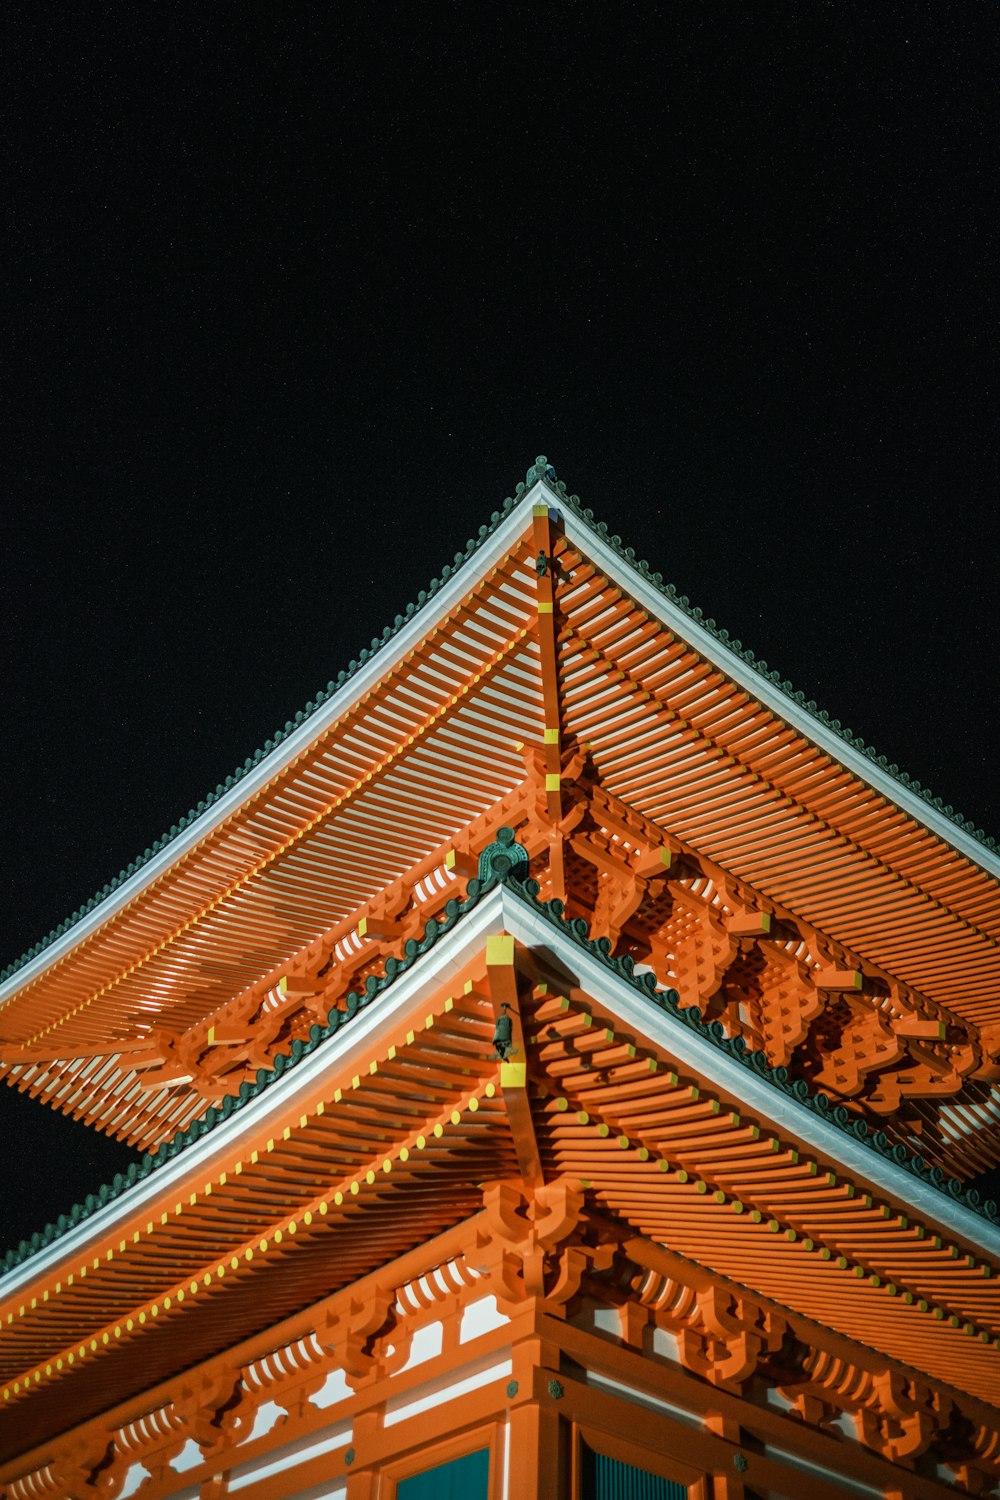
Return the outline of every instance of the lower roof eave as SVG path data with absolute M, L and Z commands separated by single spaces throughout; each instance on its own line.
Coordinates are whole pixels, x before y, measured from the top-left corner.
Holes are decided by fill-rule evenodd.
M 838 1166 L 844 1174 L 891 1199 L 951 1237 L 959 1237 L 987 1259 L 1000 1260 L 1000 1227 L 989 1221 L 786 1094 L 774 1082 L 728 1052 L 699 1027 L 686 1026 L 666 1012 L 561 921 L 511 884 L 487 889 L 423 957 L 389 983 L 376 1002 L 359 1010 L 350 1024 L 339 1029 L 246 1103 L 130 1188 L 0 1276 L 0 1301 L 12 1297 L 61 1265 L 86 1253 L 89 1245 L 116 1232 L 120 1225 L 201 1178 L 237 1147 L 249 1130 L 261 1135 L 302 1106 L 334 1063 L 343 1068 L 363 1059 L 398 1025 L 401 1016 L 430 996 L 449 972 L 457 974 L 481 951 L 487 937 L 504 931 L 525 947 L 545 952 L 577 977 L 580 987 L 609 1007 L 618 1019 L 714 1088 L 726 1093 L 775 1129 Z
M 927 1181 L 881 1156 L 878 1152 L 782 1093 L 774 1084 L 721 1050 L 705 1033 L 681 1025 L 650 1002 L 583 945 L 576 943 L 565 927 L 552 921 L 508 886 L 500 892 L 504 929 L 527 947 L 546 948 L 579 976 L 581 987 L 604 999 L 622 1021 L 671 1054 L 677 1061 L 805 1145 L 840 1166 L 847 1176 L 864 1182 L 952 1236 L 959 1236 L 989 1259 L 1000 1257 L 1000 1228 L 944 1194 Z

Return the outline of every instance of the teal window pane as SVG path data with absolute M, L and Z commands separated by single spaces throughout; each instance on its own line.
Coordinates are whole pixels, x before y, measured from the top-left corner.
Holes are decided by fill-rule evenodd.
M 649 1473 L 639 1468 L 613 1459 L 584 1447 L 583 1452 L 583 1500 L 687 1500 L 687 1486 Z
M 488 1500 L 489 1451 L 485 1449 L 461 1457 L 400 1481 L 397 1486 L 397 1500 Z

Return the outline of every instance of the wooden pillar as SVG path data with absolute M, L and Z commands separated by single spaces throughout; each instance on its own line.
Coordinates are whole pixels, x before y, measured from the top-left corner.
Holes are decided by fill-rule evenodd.
M 713 1500 L 744 1500 L 745 1491 L 742 1472 L 734 1468 L 716 1468 L 712 1477 L 712 1488 Z M 710 1410 L 705 1412 L 703 1420 L 707 1430 L 725 1439 L 734 1445 L 733 1459 L 737 1458 L 743 1434 L 738 1422 L 720 1412 Z
M 510 1418 L 507 1493 L 509 1500 L 565 1500 L 565 1465 L 563 1455 L 563 1435 L 558 1411 L 532 1400 L 511 1409 Z
M 347 1480 L 347 1500 L 375 1500 L 378 1490 L 379 1473 L 377 1465 L 349 1470 Z M 364 1463 L 365 1453 L 370 1451 L 370 1443 L 381 1430 L 381 1418 L 377 1410 L 359 1413 L 354 1422 L 352 1444 L 359 1456 L 356 1462 Z

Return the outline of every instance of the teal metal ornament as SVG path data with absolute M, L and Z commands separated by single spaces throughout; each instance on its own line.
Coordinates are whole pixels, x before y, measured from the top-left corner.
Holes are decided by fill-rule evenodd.
M 501 880 L 512 878 L 522 881 L 527 878 L 529 870 L 529 858 L 526 849 L 516 842 L 513 828 L 503 827 L 498 830 L 495 841 L 480 853 L 478 869 L 478 878 L 481 883 L 493 877 Z

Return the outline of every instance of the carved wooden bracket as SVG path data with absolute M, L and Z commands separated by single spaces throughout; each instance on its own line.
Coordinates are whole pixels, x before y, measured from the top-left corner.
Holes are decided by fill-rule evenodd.
M 584 1274 L 611 1268 L 617 1245 L 587 1242 L 582 1236 L 586 1226 L 583 1191 L 561 1180 L 531 1189 L 513 1182 L 493 1182 L 484 1189 L 485 1221 L 477 1228 L 477 1261 L 487 1272 L 499 1306 L 508 1312 L 529 1298 L 545 1298 L 553 1309 L 563 1309 L 580 1288 Z
M 697 1315 L 677 1329 L 678 1347 L 681 1359 L 686 1367 L 714 1385 L 739 1392 L 746 1381 L 755 1373 L 762 1358 L 779 1350 L 786 1335 L 787 1323 L 775 1309 L 757 1304 L 713 1283 L 697 1294 Z
M 204 1451 L 210 1452 L 239 1437 L 252 1420 L 251 1403 L 245 1400 L 239 1370 L 223 1365 L 181 1385 L 175 1404 L 175 1411 L 182 1421 L 183 1436 L 193 1438 Z
M 874 1378 L 872 1395 L 858 1413 L 858 1430 L 861 1441 L 895 1463 L 907 1463 L 928 1448 L 937 1433 L 946 1427 L 951 1417 L 952 1403 L 920 1381 L 893 1368 Z
M 395 1291 L 376 1286 L 368 1291 L 364 1297 L 349 1296 L 333 1311 L 329 1311 L 317 1336 L 322 1347 L 333 1353 L 353 1386 L 371 1381 L 386 1369 L 379 1345 L 386 1334 L 393 1333 L 396 1350 L 402 1349 L 403 1341 L 396 1333 Z M 399 1359 L 398 1353 L 393 1362 Z
M 74 1445 L 57 1459 L 54 1467 L 59 1479 L 61 1492 L 70 1500 L 88 1500 L 92 1497 L 99 1497 L 103 1500 L 115 1500 L 124 1482 L 126 1468 L 117 1462 L 112 1432 L 103 1431 L 90 1435 L 85 1446 Z

